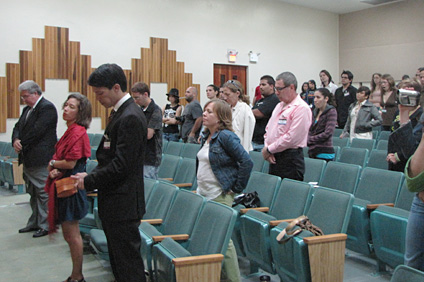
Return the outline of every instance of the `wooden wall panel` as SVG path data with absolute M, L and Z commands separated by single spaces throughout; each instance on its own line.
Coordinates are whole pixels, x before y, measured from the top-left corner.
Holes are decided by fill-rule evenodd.
M 161 40 L 158 38 L 151 38 L 150 41 L 151 59 L 152 63 L 151 68 L 151 78 L 150 76 L 151 81 L 149 82 L 157 82 L 157 83 L 161 82 L 161 74 L 160 70 L 161 62 L 161 51 L 160 53 L 161 47 Z
M 19 62 L 20 68 L 20 78 L 21 82 L 28 80 L 34 80 L 34 73 L 33 71 L 34 67 L 33 56 L 33 52 L 31 51 L 25 51 L 21 50 L 19 54 L 19 58 L 20 64 Z
M 202 105 L 200 97 L 200 84 L 191 84 L 191 86 L 193 86 L 197 89 L 198 93 L 197 98 Z
M 77 92 L 82 93 L 81 67 L 81 63 L 80 46 L 80 42 L 75 42 L 71 41 L 70 43 L 69 41 L 69 54 L 68 58 L 69 74 L 69 91 L 72 92 Z
M 142 61 L 141 59 L 137 59 L 133 58 L 132 61 L 132 76 L 133 84 L 136 82 L 143 81 L 142 76 L 142 70 L 143 66 L 142 65 Z
M 185 87 L 184 70 L 184 62 L 177 62 L 176 75 L 176 87 L 179 91 L 179 96 L 181 97 L 185 97 L 185 92 L 186 88 L 183 87 Z M 186 105 L 186 103 L 185 99 L 181 99 L 179 104 Z
M 133 85 L 132 74 L 131 70 L 123 70 L 126 76 L 127 80 L 127 88 L 126 92 L 130 92 L 131 86 Z
M 45 29 L 45 70 L 46 78 L 51 78 L 68 79 L 69 75 L 68 59 L 69 51 L 69 29 L 65 28 L 46 26 Z
M 160 82 L 167 82 L 167 74 L 168 58 L 167 54 L 168 48 L 168 40 L 166 39 L 160 39 Z
M 6 127 L 7 113 L 8 113 L 7 108 L 7 82 L 6 77 L 0 77 L 0 131 L 1 133 L 5 133 L 7 129 Z
M 43 39 L 37 38 L 33 38 L 32 40 L 33 56 L 33 80 L 41 87 L 42 91 L 45 91 L 45 67 L 44 52 L 45 40 Z
M 142 79 L 140 79 L 146 83 L 146 84 L 150 85 L 151 79 L 150 72 L 151 74 L 152 64 L 152 56 L 149 48 L 141 48 L 141 52 L 142 68 L 142 73 L 141 75 Z
M 6 65 L 7 87 L 7 118 L 19 118 L 20 114 L 20 94 L 18 90 L 18 87 L 20 83 L 20 69 L 19 64 L 7 63 Z
M 177 64 L 176 57 L 176 51 L 170 50 L 168 51 L 167 52 L 167 61 L 168 61 L 166 70 L 167 76 L 166 80 L 168 84 L 168 91 L 172 88 L 176 88 L 176 80 L 177 82 L 176 75 Z

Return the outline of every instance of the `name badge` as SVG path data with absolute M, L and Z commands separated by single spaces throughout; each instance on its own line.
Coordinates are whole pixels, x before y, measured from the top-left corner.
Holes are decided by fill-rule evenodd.
M 383 108 L 384 109 L 381 109 L 382 114 L 383 113 L 386 113 L 387 111 L 387 110 Z
M 349 92 L 344 92 L 344 96 L 347 97 L 345 96 L 349 96 Z
M 105 140 L 103 144 L 103 148 L 106 149 L 110 149 L 110 140 L 107 134 L 104 135 L 105 139 Z
M 287 121 L 286 119 L 279 119 L 278 124 L 281 125 L 286 125 Z

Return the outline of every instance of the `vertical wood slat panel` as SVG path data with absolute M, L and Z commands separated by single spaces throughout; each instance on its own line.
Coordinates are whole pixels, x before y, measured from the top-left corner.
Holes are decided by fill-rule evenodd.
M 69 41 L 69 29 L 57 27 L 45 26 L 45 72 L 46 78 L 51 78 L 68 79 L 69 67 L 68 69 Z
M 73 41 L 69 42 L 69 55 L 68 59 L 69 73 L 69 91 L 72 92 L 77 92 L 82 93 L 81 68 L 81 63 L 80 46 L 80 42 L 76 42 Z
M 167 54 L 168 48 L 168 40 L 166 39 L 160 39 L 160 82 L 165 82 L 169 81 L 167 79 L 168 71 L 167 73 L 168 58 Z
M 126 92 L 128 92 L 129 94 L 132 85 L 133 83 L 132 77 L 132 73 L 131 70 L 123 70 L 127 79 L 127 88 Z
M 145 82 L 148 85 L 150 85 L 151 79 L 151 69 L 152 59 L 151 50 L 147 48 L 141 48 L 141 52 L 142 68 L 142 78 L 141 80 Z
M 21 82 L 28 80 L 34 80 L 33 63 L 33 52 L 31 51 L 26 51 L 20 50 L 19 54 L 20 76 Z
M 201 102 L 200 91 L 200 84 L 193 84 L 192 82 L 191 86 L 193 86 L 197 89 L 198 93 L 197 97 L 198 101 L 202 104 Z
M 184 93 L 185 93 L 186 88 L 183 87 L 185 87 L 184 70 L 184 62 L 177 62 L 176 77 L 176 83 L 177 87 L 179 90 L 179 96 L 181 97 L 185 97 Z M 180 102 L 180 104 L 185 105 L 187 104 L 185 99 L 181 99 Z
M 18 90 L 18 87 L 20 83 L 20 69 L 19 64 L 7 63 L 6 66 L 7 88 L 7 101 L 8 107 L 7 111 L 8 115 L 7 118 L 19 118 L 20 112 L 20 94 Z
M 136 82 L 143 81 L 142 78 L 142 61 L 141 59 L 137 59 L 133 58 L 132 61 L 132 76 L 133 84 Z
M 152 53 L 151 62 L 151 78 L 150 76 L 151 81 L 149 82 L 161 82 L 160 79 L 161 79 L 160 72 L 160 59 L 161 61 L 160 54 L 160 39 L 158 38 L 151 38 L 150 43 L 151 55 Z
M 168 61 L 167 59 L 167 80 L 166 80 L 168 83 L 168 91 L 172 88 L 177 88 L 176 85 L 176 70 L 177 66 L 176 57 L 176 51 L 173 51 L 171 50 L 167 52 Z
M 7 114 L 8 113 L 7 106 L 7 82 L 6 77 L 0 77 L 0 132 L 5 134 L 7 130 L 6 126 Z
M 190 73 L 185 73 L 184 76 L 184 81 L 185 87 L 186 89 L 191 86 L 192 86 L 192 74 Z
M 42 91 L 45 91 L 45 59 L 44 61 L 45 56 L 44 52 L 45 46 L 45 40 L 43 39 L 37 38 L 33 38 L 32 40 L 33 56 L 33 80 L 41 87 Z
M 87 55 L 81 55 L 81 94 L 86 95 L 89 101 L 91 102 L 92 106 L 92 116 L 95 117 L 99 117 L 99 114 L 97 108 L 97 104 L 98 104 L 95 98 L 95 96 L 91 88 L 92 87 L 89 87 L 87 82 L 90 75 L 92 71 L 91 64 L 91 56 Z

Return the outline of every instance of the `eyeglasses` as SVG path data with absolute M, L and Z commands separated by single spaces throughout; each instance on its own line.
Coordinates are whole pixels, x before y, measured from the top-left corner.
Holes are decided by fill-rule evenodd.
M 290 83 L 289 85 L 282 87 L 275 87 L 275 90 L 279 92 L 280 92 L 286 88 L 290 86 Z
M 35 93 L 31 93 L 29 94 L 23 95 L 19 98 L 21 98 L 21 100 L 25 100 L 29 98 L 30 96 L 34 94 Z
M 133 96 L 133 99 L 136 100 L 140 99 L 142 96 Z
M 234 80 L 228 80 L 227 83 L 229 83 L 235 86 L 237 89 L 238 90 L 240 91 L 240 89 L 238 85 L 236 84 Z
M 349 79 L 349 77 L 347 76 L 341 76 L 342 79 Z

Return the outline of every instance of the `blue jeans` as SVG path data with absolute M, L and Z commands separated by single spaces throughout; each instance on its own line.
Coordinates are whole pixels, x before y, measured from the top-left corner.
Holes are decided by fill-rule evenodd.
M 157 180 L 158 178 L 158 173 L 159 167 L 147 165 L 144 165 L 143 170 L 144 168 L 144 178 L 149 178 Z
M 179 141 L 179 133 L 163 133 L 163 139 L 170 141 L 180 142 Z
M 415 194 L 412 204 L 408 221 L 406 234 L 405 251 L 405 265 L 412 267 L 421 271 L 424 271 L 424 203 Z

